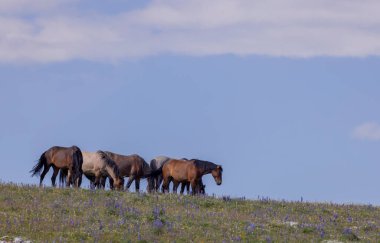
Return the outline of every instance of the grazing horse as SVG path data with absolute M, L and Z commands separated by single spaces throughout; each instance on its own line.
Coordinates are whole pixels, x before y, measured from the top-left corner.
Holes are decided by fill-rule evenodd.
M 136 192 L 139 192 L 140 186 L 140 178 L 148 178 L 148 183 L 151 184 L 152 182 L 149 177 L 153 176 L 152 175 L 152 171 L 150 167 L 143 158 L 136 154 L 125 156 L 127 155 L 122 155 L 111 152 L 104 152 L 116 163 L 119 168 L 120 176 L 124 177 L 129 177 L 127 184 L 127 189 L 129 189 L 133 181 L 135 181 L 135 186 Z M 110 177 L 110 184 L 113 188 L 113 181 Z M 153 186 L 149 186 L 150 189 Z
M 71 184 L 76 187 L 80 187 L 82 179 L 82 165 L 83 161 L 82 154 L 81 150 L 76 146 L 68 147 L 64 147 L 54 146 L 49 149 L 43 153 L 37 163 L 30 172 L 34 176 L 40 173 L 43 167 L 43 170 L 40 176 L 40 186 L 42 186 L 43 179 L 52 166 L 54 170 L 53 175 L 51 178 L 52 184 L 55 188 L 56 182 L 56 178 L 58 173 L 60 169 L 64 169 L 68 171 L 68 175 L 66 181 L 66 186 L 70 187 Z
M 148 192 L 149 192 L 153 191 L 158 192 L 160 186 L 163 180 L 162 173 L 162 169 L 163 165 L 171 159 L 174 159 L 166 156 L 159 156 L 151 160 L 150 164 L 151 170 L 157 174 L 152 178 L 152 183 L 148 184 L 148 189 L 147 187 Z M 181 193 L 182 195 L 185 187 L 186 185 L 188 193 L 189 195 L 189 185 L 191 184 L 183 182 L 181 186 Z M 178 184 L 174 183 L 173 188 L 173 192 L 175 187 L 175 191 L 177 190 Z M 205 187 L 203 184 L 199 186 L 201 186 L 201 191 L 202 189 L 205 195 L 204 187 Z M 183 158 L 180 160 L 185 160 L 187 161 L 189 159 Z M 149 186 L 150 184 L 152 187 L 151 189 Z
M 90 181 L 91 187 L 104 188 L 105 184 L 101 183 L 103 178 L 109 177 L 113 179 L 115 188 L 122 191 L 124 184 L 124 179 L 120 175 L 118 167 L 114 161 L 110 159 L 108 155 L 102 151 L 98 150 L 100 151 L 94 152 L 82 152 L 83 158 L 83 162 L 82 169 L 84 174 Z M 66 170 L 61 170 L 60 177 L 60 181 L 64 181 L 66 174 Z
M 162 188 L 162 192 L 168 191 L 168 188 L 170 181 L 174 181 L 176 183 L 181 182 L 190 183 L 192 188 L 192 194 L 200 193 L 200 188 L 199 186 L 203 175 L 211 173 L 217 185 L 221 185 L 222 181 L 222 173 L 223 171 L 222 166 L 215 164 L 211 162 L 195 159 L 191 160 L 180 160 L 172 159 L 166 162 L 162 168 L 163 182 Z

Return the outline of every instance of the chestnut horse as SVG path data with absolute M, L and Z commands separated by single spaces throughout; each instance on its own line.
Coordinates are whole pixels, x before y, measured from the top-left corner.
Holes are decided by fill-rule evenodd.
M 172 158 L 165 156 L 158 156 L 151 160 L 150 165 L 152 171 L 156 173 L 156 175 L 152 177 L 152 182 L 151 184 L 152 188 L 149 188 L 149 184 L 148 187 L 148 192 L 149 192 L 153 191 L 158 192 L 160 186 L 163 180 L 162 173 L 162 168 L 164 164 L 174 158 Z M 181 194 L 183 194 L 186 185 L 188 195 L 189 193 L 189 187 L 190 183 L 186 182 L 183 182 L 181 186 Z M 205 186 L 202 184 L 198 185 L 200 186 L 201 194 L 205 194 Z M 178 183 L 174 182 L 173 189 L 176 192 L 179 182 Z M 184 158 L 180 159 L 188 161 L 188 159 Z
M 166 162 L 162 168 L 163 182 L 162 188 L 162 192 L 168 191 L 168 188 L 170 181 L 174 181 L 175 184 L 182 183 L 190 183 L 192 188 L 192 194 L 200 193 L 200 188 L 199 186 L 203 175 L 211 173 L 217 185 L 222 185 L 222 174 L 223 170 L 221 166 L 211 162 L 196 159 L 188 160 L 180 160 L 172 159 Z
M 139 192 L 140 186 L 140 178 L 148 178 L 148 183 L 151 184 L 152 180 L 150 179 L 152 171 L 150 167 L 143 158 L 136 154 L 125 156 L 127 155 L 122 155 L 111 152 L 105 151 L 105 152 L 117 165 L 119 169 L 120 176 L 125 177 L 129 177 L 127 184 L 127 189 L 129 189 L 133 181 L 135 181 L 135 186 L 136 192 Z M 113 181 L 110 177 L 110 183 L 111 189 L 113 186 Z M 149 188 L 153 188 L 150 185 Z
M 56 178 L 58 173 L 60 169 L 65 169 L 69 172 L 66 181 L 66 186 L 70 187 L 71 184 L 76 187 L 80 187 L 82 179 L 82 167 L 83 159 L 81 150 L 76 146 L 68 147 L 64 147 L 54 146 L 49 149 L 43 153 L 37 163 L 30 172 L 34 176 L 40 173 L 43 167 L 43 171 L 40 175 L 40 186 L 42 186 L 43 179 L 48 172 L 51 166 L 54 170 L 51 178 L 52 184 L 55 188 L 56 182 Z

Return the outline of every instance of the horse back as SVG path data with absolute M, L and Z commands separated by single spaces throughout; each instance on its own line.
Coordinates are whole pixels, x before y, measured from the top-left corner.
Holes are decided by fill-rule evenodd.
M 81 152 L 79 148 L 76 146 L 69 147 L 53 146 L 45 152 L 45 155 L 47 159 L 48 163 L 50 163 L 59 168 L 67 168 L 73 166 L 73 157 L 74 155 L 78 155 L 79 152 L 81 157 Z
M 120 172 L 122 176 L 126 176 L 135 175 L 140 176 L 144 175 L 144 167 L 145 167 L 144 163 L 148 166 L 149 166 L 145 161 L 143 158 L 136 154 L 128 155 L 122 155 L 111 152 L 106 151 L 105 153 L 116 163 L 119 168 Z
M 150 165 L 151 169 L 154 171 L 155 171 L 161 168 L 166 162 L 170 160 L 170 158 L 166 156 L 159 156 L 151 160 Z
M 172 159 L 170 160 L 164 164 L 163 169 L 163 173 L 164 177 L 171 177 L 175 180 L 180 181 L 190 181 L 197 176 L 197 173 L 196 168 L 192 161 Z

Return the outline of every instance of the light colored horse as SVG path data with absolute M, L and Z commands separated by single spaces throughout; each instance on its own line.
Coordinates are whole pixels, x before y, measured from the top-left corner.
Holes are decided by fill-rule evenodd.
M 99 188 L 102 187 L 101 180 L 104 177 L 111 177 L 114 182 L 113 186 L 117 189 L 123 189 L 124 183 L 124 179 L 120 175 L 119 169 L 117 165 L 107 154 L 102 151 L 95 152 L 82 152 L 83 158 L 83 162 L 82 169 L 84 174 L 94 185 L 94 186 Z
M 82 152 L 83 160 L 82 169 L 83 173 L 90 181 L 91 187 L 104 188 L 104 184 L 101 183 L 103 178 L 110 177 L 114 182 L 111 188 L 112 190 L 114 185 L 116 189 L 123 189 L 124 183 L 124 179 L 120 174 L 119 169 L 117 165 L 107 154 L 102 151 L 95 152 Z M 60 170 L 60 181 L 63 182 L 67 175 L 67 170 Z

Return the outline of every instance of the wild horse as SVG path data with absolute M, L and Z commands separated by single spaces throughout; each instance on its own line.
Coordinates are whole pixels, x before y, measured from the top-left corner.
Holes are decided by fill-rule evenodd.
M 153 191 L 153 190 L 157 192 L 163 180 L 162 172 L 162 168 L 164 164 L 174 158 L 172 158 L 165 156 L 158 156 L 151 160 L 150 165 L 151 168 L 153 172 L 159 171 L 153 178 L 152 176 L 153 182 L 152 184 L 153 188 L 148 188 L 148 191 Z M 188 195 L 189 193 L 189 189 L 190 183 L 185 181 L 183 182 L 182 182 L 180 194 L 181 193 L 182 195 L 186 186 L 187 192 Z M 199 185 L 199 191 L 201 194 L 205 194 L 205 185 L 204 185 L 201 180 Z M 177 193 L 176 192 L 180 182 L 174 181 L 173 182 L 173 192 Z M 188 159 L 184 158 L 180 159 L 182 160 L 189 161 Z
M 136 192 L 139 192 L 140 186 L 140 178 L 148 178 L 148 183 L 150 184 L 153 182 L 150 178 L 152 175 L 152 171 L 150 167 L 147 163 L 143 158 L 136 154 L 125 156 L 127 155 L 122 155 L 111 152 L 105 151 L 105 152 L 117 165 L 119 169 L 120 176 L 125 177 L 129 177 L 127 184 L 127 189 L 129 189 L 133 181 L 135 181 L 135 186 Z M 110 184 L 113 188 L 113 181 L 110 177 Z M 153 186 L 149 186 L 150 189 Z
M 40 174 L 40 186 L 42 186 L 43 179 L 48 172 L 51 166 L 54 170 L 51 180 L 54 187 L 56 184 L 56 178 L 58 173 L 60 169 L 64 169 L 68 171 L 68 175 L 66 181 L 66 186 L 69 187 L 72 185 L 75 187 L 80 187 L 82 179 L 82 167 L 83 159 L 81 150 L 76 146 L 68 147 L 64 147 L 54 146 L 49 149 L 43 153 L 37 163 L 30 172 L 34 176 Z M 39 172 L 43 169 L 41 174 Z
M 120 175 L 118 167 L 114 161 L 110 159 L 108 155 L 102 151 L 98 150 L 100 151 L 94 152 L 82 152 L 83 156 L 83 162 L 82 169 L 84 174 L 90 181 L 91 187 L 104 188 L 105 185 L 101 182 L 107 177 L 111 177 L 114 182 L 115 189 L 122 190 L 124 185 L 124 179 Z M 67 174 L 67 170 L 62 169 L 60 175 L 60 181 L 63 182 Z M 113 187 L 110 189 L 114 189 Z
M 162 170 L 163 179 L 162 192 L 168 191 L 168 188 L 170 181 L 174 181 L 177 186 L 179 182 L 184 183 L 190 183 L 192 190 L 192 194 L 200 193 L 201 188 L 200 188 L 202 176 L 211 173 L 217 185 L 222 185 L 222 174 L 223 170 L 222 166 L 211 162 L 196 159 L 188 160 L 183 160 L 171 159 L 163 165 Z

